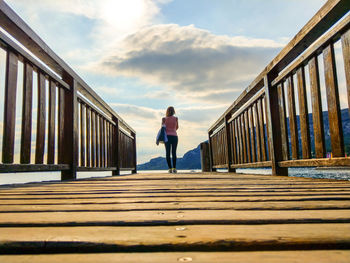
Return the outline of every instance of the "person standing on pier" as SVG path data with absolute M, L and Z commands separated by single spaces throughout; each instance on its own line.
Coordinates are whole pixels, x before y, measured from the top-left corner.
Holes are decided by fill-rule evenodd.
M 178 123 L 178 118 L 173 115 L 175 115 L 175 111 L 174 107 L 171 106 L 167 108 L 166 113 L 166 117 L 162 117 L 162 125 L 166 125 L 166 132 L 168 140 L 165 144 L 166 152 L 166 158 L 169 169 L 168 173 L 177 173 L 176 166 L 176 162 L 177 158 L 176 153 L 178 141 L 177 130 L 179 126 Z M 170 151 L 172 155 L 172 162 L 171 164 Z

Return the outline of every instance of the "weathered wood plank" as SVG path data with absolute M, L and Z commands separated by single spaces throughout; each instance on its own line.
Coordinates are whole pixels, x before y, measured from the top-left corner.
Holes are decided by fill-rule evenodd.
M 231 251 L 238 250 L 252 250 L 301 249 L 307 247 L 323 249 L 342 249 L 350 246 L 350 239 L 349 224 L 293 224 L 249 225 L 185 225 L 180 228 L 172 226 L 144 227 L 100 227 L 48 227 L 42 228 L 38 227 L 24 228 L 17 227 L 5 228 L 0 228 L 0 246 L 3 252 L 14 252 L 29 251 L 34 249 L 44 251 L 49 246 L 52 252 L 57 251 L 78 251 L 100 252 L 109 248 L 109 251 L 127 251 L 131 248 L 135 251 L 145 251 L 145 245 L 148 250 L 172 251 L 180 249 L 187 250 L 215 251 L 230 248 Z
M 311 158 L 310 135 L 309 124 L 309 120 L 307 102 L 307 97 L 305 81 L 305 76 L 304 67 L 300 67 L 297 71 L 297 83 L 298 91 L 299 111 L 300 129 L 301 133 L 302 153 L 302 157 L 303 159 L 307 159 Z
M 65 89 L 64 89 L 61 87 L 59 87 L 58 90 L 58 97 L 59 95 L 58 106 L 58 163 L 61 164 L 63 163 L 63 156 L 64 152 L 63 150 L 65 141 L 64 140 L 64 121 L 65 103 L 64 99 L 65 95 Z
M 337 80 L 335 61 L 334 48 L 332 44 L 329 44 L 323 51 L 324 64 L 325 76 L 326 87 L 327 99 L 328 111 L 329 123 L 329 127 L 331 138 L 332 151 L 333 157 L 344 157 L 344 144 L 342 126 L 341 122 L 340 109 L 339 94 Z
M 311 210 L 307 211 L 299 210 L 291 210 L 278 211 L 274 210 L 262 211 L 244 211 L 246 212 L 231 210 L 211 210 L 207 211 L 203 210 L 186 210 L 179 213 L 176 211 L 165 211 L 161 213 L 155 211 L 97 212 L 61 212 L 57 213 L 53 212 L 33 213 L 0 213 L 0 227 L 33 226 L 94 226 L 98 225 L 111 226 L 143 226 L 172 225 L 187 224 L 185 225 L 214 224 L 269 224 L 314 223 L 324 223 L 345 222 L 350 223 L 350 211 L 345 209 L 341 211 L 337 210 Z
M 194 262 L 209 263 L 215 262 L 228 263 L 239 263 L 243 262 L 250 263 L 259 263 L 263 261 L 273 263 L 280 263 L 283 258 L 283 263 L 299 263 L 310 262 L 327 263 L 332 262 L 343 263 L 347 263 L 350 256 L 350 252 L 346 250 L 318 250 L 308 251 L 300 250 L 298 251 L 270 251 L 228 252 L 165 252 L 143 253 L 102 253 L 76 254 L 72 253 L 68 254 L 24 255 L 0 255 L 0 261 L 4 263 L 19 263 L 28 262 L 45 263 L 49 262 L 56 263 L 62 262 L 87 263 L 116 263 L 123 262 L 128 263 L 137 262 L 144 263 L 183 262 L 196 261 Z
M 286 113 L 285 97 L 284 92 L 284 88 L 281 83 L 277 86 L 279 107 L 280 121 L 281 130 L 282 152 L 283 160 L 288 160 L 289 158 L 289 146 L 288 137 Z
M 261 147 L 262 161 L 266 161 L 267 160 L 266 149 L 265 130 L 264 125 L 265 127 L 264 120 L 264 116 L 263 112 L 264 112 L 262 103 L 262 99 L 259 99 L 257 104 L 258 110 L 258 119 L 260 131 L 260 141 Z
M 308 64 L 309 68 L 310 82 L 311 94 L 312 108 L 313 124 L 314 132 L 315 152 L 316 158 L 324 158 L 326 153 L 325 144 L 324 130 L 323 119 L 322 107 L 320 87 L 319 73 L 317 57 L 313 57 Z
M 49 88 L 49 93 L 48 122 L 48 142 L 47 163 L 50 164 L 54 164 L 55 162 L 55 137 L 56 119 L 55 121 L 56 115 L 56 83 L 55 83 L 51 80 L 50 79 Z
M 250 163 L 252 162 L 251 146 L 250 137 L 249 129 L 250 129 L 249 125 L 248 116 L 248 110 L 243 113 L 243 114 L 245 125 L 245 135 L 247 147 L 247 162 Z
M 342 35 L 341 39 L 342 43 L 342 47 L 344 63 L 345 73 L 346 77 L 346 81 L 348 100 L 348 104 L 349 112 L 350 114 L 350 29 L 349 29 Z
M 292 155 L 292 159 L 294 160 L 299 159 L 299 145 L 297 124 L 296 113 L 294 89 L 293 77 L 289 76 L 287 79 L 287 85 L 288 105 L 289 118 L 290 132 L 291 139 Z
M 28 63 L 24 63 L 23 90 L 23 101 L 22 116 L 21 139 L 20 164 L 30 164 L 31 146 L 32 124 L 32 114 L 33 78 L 33 67 Z
M 254 124 L 253 113 L 253 106 L 250 106 L 248 110 L 249 120 L 250 134 L 251 144 L 252 162 L 256 162 L 257 158 L 256 157 L 256 145 L 255 134 L 254 130 L 255 130 Z
M 44 160 L 45 135 L 46 117 L 46 79 L 44 75 L 40 72 L 38 72 L 38 94 L 37 125 L 36 144 L 35 159 L 35 163 L 38 164 L 43 164 Z
M 15 131 L 16 117 L 16 101 L 17 81 L 18 63 L 18 59 L 17 55 L 10 51 L 7 51 L 6 56 L 5 88 L 4 109 L 3 141 L 2 150 L 2 163 L 13 163 L 14 159 Z
M 255 102 L 253 108 L 254 117 L 255 129 L 256 138 L 257 146 L 257 162 L 261 162 L 262 160 L 261 148 L 260 133 L 260 124 L 258 120 L 258 111 L 257 102 Z
M 96 167 L 96 130 L 95 117 L 95 113 L 92 109 L 91 112 L 91 167 Z
M 90 148 L 91 146 L 91 112 L 89 107 L 86 107 L 86 128 L 85 126 L 86 132 L 86 166 L 88 167 L 92 167 L 91 162 L 90 154 L 91 154 Z
M 85 148 L 86 142 L 85 136 L 86 130 L 86 123 L 85 119 L 86 115 L 85 106 L 83 103 L 80 103 L 80 166 L 87 166 L 85 160 L 85 152 L 86 146 Z

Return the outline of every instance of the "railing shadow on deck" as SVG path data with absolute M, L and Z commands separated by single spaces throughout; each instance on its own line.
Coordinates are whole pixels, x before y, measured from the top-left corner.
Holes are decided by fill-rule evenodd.
M 77 171 L 111 171 L 115 175 L 119 175 L 121 170 L 130 170 L 136 174 L 136 132 L 105 102 L 60 58 L 37 35 L 4 1 L 0 0 L 0 49 L 6 52 L 5 79 L 5 92 L 3 109 L 4 115 L 2 142 L 2 159 L 0 163 L 0 173 L 17 172 L 50 171 L 61 171 L 61 179 L 76 179 Z M 15 153 L 15 135 L 20 125 L 20 149 L 19 153 Z M 22 107 L 21 124 L 16 126 L 16 107 Z M 19 106 L 16 102 L 16 96 L 20 87 L 21 89 L 23 99 Z M 21 80 L 16 79 L 23 74 L 23 87 L 18 86 Z M 36 106 L 33 103 L 33 94 L 38 94 Z M 34 119 L 33 115 L 38 118 Z M 35 138 L 35 142 L 31 141 Z
M 329 0 L 289 43 L 268 65 L 209 129 L 209 150 L 212 171 L 222 167 L 234 172 L 236 168 L 251 168 L 272 167 L 272 175 L 288 175 L 288 167 L 341 166 L 350 166 L 350 157 L 346 157 L 340 107 L 334 47 L 334 43 L 340 40 L 342 48 L 347 90 L 347 98 L 350 106 L 350 6 L 348 0 Z M 326 89 L 332 158 L 326 158 L 325 131 L 323 121 L 320 82 L 321 73 L 318 63 L 320 56 L 323 61 L 324 69 L 323 75 Z M 308 69 L 310 83 L 314 144 L 312 149 L 310 138 L 310 130 L 305 77 L 305 69 Z M 296 104 L 299 104 L 299 116 L 296 115 Z M 300 123 L 300 137 L 298 133 L 298 123 Z M 297 86 L 297 95 L 294 87 Z

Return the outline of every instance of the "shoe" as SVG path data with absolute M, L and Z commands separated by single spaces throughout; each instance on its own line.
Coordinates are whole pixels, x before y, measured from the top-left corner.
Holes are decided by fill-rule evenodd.
M 174 170 L 170 169 L 169 168 L 168 173 L 173 173 L 173 171 Z
M 172 173 L 177 173 L 177 172 L 176 168 L 172 168 Z

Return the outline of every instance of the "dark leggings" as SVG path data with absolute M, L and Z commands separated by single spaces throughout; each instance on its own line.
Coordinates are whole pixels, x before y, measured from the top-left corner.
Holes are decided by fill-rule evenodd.
M 172 152 L 173 162 L 173 168 L 176 168 L 176 161 L 177 159 L 176 152 L 178 141 L 178 136 L 174 136 L 168 135 L 168 140 L 165 144 L 166 152 L 166 158 L 169 169 L 171 169 L 172 168 L 171 163 L 170 155 L 170 151 Z

